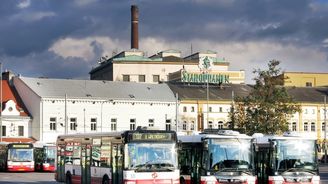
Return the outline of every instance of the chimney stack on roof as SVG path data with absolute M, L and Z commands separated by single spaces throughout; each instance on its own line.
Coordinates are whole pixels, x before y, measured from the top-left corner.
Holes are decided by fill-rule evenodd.
M 132 5 L 131 8 L 131 49 L 138 49 L 138 9 L 137 5 Z

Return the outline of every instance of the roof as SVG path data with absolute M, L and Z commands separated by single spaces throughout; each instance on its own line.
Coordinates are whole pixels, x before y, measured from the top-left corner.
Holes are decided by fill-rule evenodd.
M 3 110 L 7 101 L 12 100 L 16 103 L 16 109 L 20 112 L 20 116 L 28 116 L 28 113 L 22 101 L 17 93 L 15 89 L 10 87 L 8 81 L 6 80 L 2 80 L 2 106 Z
M 232 93 L 234 93 L 234 96 L 246 96 L 250 93 L 251 87 L 247 85 L 243 84 L 231 84 L 219 86 L 220 85 L 213 85 L 209 84 L 209 100 L 212 101 L 217 100 L 222 101 L 226 100 L 227 101 L 231 101 L 232 99 Z M 184 100 L 207 100 L 207 89 L 206 84 L 200 85 L 192 84 L 188 85 L 187 83 L 169 83 L 169 86 L 175 95 L 175 93 L 179 93 L 178 94 L 179 99 Z
M 36 140 L 32 138 L 12 138 L 2 137 L 2 141 L 5 142 L 15 143 L 19 142 L 24 143 L 32 143 L 36 142 Z
M 175 102 L 175 98 L 174 95 L 170 89 L 167 84 L 150 84 L 146 83 L 126 82 L 101 81 L 99 80 L 84 80 L 62 79 L 29 78 L 25 77 L 17 77 L 21 80 L 33 91 L 40 97 L 57 97 L 62 98 L 66 95 L 70 98 L 76 98 L 99 99 L 127 100 L 144 101 L 156 101 Z
M 299 102 L 318 103 L 324 103 L 324 98 L 325 94 L 327 97 L 328 93 L 328 87 L 286 87 L 287 90 L 289 94 L 293 97 L 295 101 Z

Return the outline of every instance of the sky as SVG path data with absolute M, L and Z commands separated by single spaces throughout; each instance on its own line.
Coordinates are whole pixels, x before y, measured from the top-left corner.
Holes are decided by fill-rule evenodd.
M 40 77 L 74 79 L 89 79 L 89 71 L 98 65 L 97 61 L 102 56 L 111 56 L 115 53 L 130 49 L 131 14 L 130 13 L 131 5 L 137 5 L 139 9 L 139 49 L 143 51 L 149 56 L 165 50 L 171 49 L 180 50 L 183 57 L 191 54 L 191 47 L 193 52 L 203 52 L 209 50 L 217 52 L 218 58 L 223 58 L 230 63 L 229 70 L 236 71 L 245 70 L 246 78 L 246 83 L 251 84 L 256 76 L 252 71 L 259 69 L 266 70 L 269 60 L 279 60 L 282 71 L 291 72 L 313 72 L 328 73 L 328 1 L 324 0 L 167 0 L 163 1 L 145 0 L 134 1 L 110 0 L 1 0 L 0 13 L 0 60 L 3 71 L 8 70 L 25 77 Z

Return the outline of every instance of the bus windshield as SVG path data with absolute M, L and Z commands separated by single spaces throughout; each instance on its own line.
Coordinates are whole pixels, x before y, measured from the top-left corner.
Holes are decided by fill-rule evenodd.
M 135 170 L 136 172 L 141 171 L 169 171 L 177 169 L 177 154 L 175 146 L 175 143 L 128 143 L 126 147 L 127 151 L 126 150 L 127 158 L 125 162 L 125 168 Z
M 210 169 L 217 171 L 245 170 L 252 169 L 251 160 L 251 143 L 250 139 L 244 139 L 231 138 L 227 139 L 209 139 L 208 149 L 210 160 Z
M 20 162 L 29 161 L 33 161 L 33 149 L 16 149 L 10 148 L 8 151 L 8 159 L 9 161 Z
M 317 170 L 316 157 L 316 144 L 315 140 L 275 140 L 276 144 L 276 151 L 275 158 L 277 165 L 276 164 L 276 169 L 281 172 L 282 172 L 295 169 L 296 170 L 305 170 L 312 171 Z

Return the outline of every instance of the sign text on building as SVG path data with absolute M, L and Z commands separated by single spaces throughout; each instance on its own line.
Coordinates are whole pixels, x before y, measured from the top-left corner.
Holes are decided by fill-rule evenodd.
M 229 83 L 229 75 L 218 74 L 200 73 L 189 73 L 185 71 L 182 71 L 181 74 L 181 82 L 199 83 L 204 83 L 208 82 L 209 83 L 220 84 L 225 83 Z

